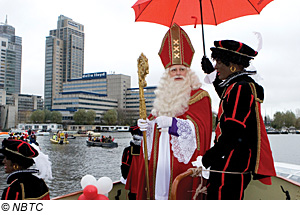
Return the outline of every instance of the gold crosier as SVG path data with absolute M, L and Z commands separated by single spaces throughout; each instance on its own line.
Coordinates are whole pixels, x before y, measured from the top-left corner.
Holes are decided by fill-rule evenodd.
M 149 74 L 149 69 L 148 60 L 146 56 L 145 56 L 142 52 L 137 61 L 138 61 L 138 70 L 139 90 L 139 102 L 140 104 L 139 108 L 140 118 L 146 120 L 147 116 L 145 101 L 144 94 L 144 87 L 148 86 L 147 85 L 147 83 L 145 80 L 146 75 Z M 144 156 L 146 184 L 147 198 L 147 200 L 150 200 L 150 193 L 148 165 L 148 157 L 147 144 L 146 131 L 143 131 L 143 138 Z

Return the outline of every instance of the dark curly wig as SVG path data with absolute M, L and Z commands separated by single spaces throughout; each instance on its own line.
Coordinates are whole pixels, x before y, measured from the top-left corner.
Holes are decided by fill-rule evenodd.
M 252 58 L 238 54 L 235 53 L 230 51 L 218 49 L 219 48 L 212 48 L 212 56 L 211 54 L 212 59 L 216 60 L 220 60 L 221 62 L 227 66 L 231 65 L 229 64 L 231 63 L 239 65 L 241 65 L 245 68 L 246 68 L 250 65 L 250 61 Z

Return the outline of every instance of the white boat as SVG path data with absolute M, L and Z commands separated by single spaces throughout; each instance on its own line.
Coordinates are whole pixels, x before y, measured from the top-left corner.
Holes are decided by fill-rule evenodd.
M 281 176 L 287 179 L 292 180 L 296 182 L 300 183 L 300 165 L 291 164 L 278 162 L 274 162 L 275 166 L 275 168 L 277 175 Z
M 3 138 L 8 138 L 10 136 L 8 132 L 0 132 L 0 136 L 1 140 Z
M 44 131 L 40 131 L 42 130 L 38 131 L 37 131 L 35 135 L 38 136 L 50 136 L 50 132 Z

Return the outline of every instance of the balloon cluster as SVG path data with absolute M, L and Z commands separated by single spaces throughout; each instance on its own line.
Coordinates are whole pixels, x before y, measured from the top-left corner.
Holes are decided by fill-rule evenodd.
M 91 175 L 85 175 L 81 180 L 81 186 L 83 190 L 83 194 L 80 195 L 78 199 L 79 200 L 109 200 L 107 196 L 108 196 L 108 194 L 111 190 L 113 186 L 113 183 L 111 179 L 107 177 L 102 177 L 97 181 L 95 177 Z

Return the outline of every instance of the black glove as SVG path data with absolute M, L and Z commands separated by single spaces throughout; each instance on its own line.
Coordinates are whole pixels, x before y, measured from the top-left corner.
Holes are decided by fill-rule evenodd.
M 215 70 L 212 64 L 209 59 L 205 56 L 204 55 L 201 62 L 202 70 L 205 72 L 203 73 L 209 74 Z

